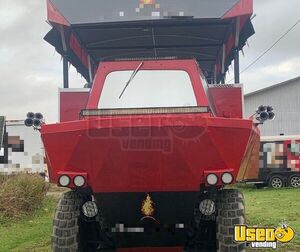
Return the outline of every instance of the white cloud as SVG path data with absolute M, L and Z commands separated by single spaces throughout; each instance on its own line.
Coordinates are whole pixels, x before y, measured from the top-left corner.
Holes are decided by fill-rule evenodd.
M 253 22 L 256 33 L 248 40 L 249 46 L 245 46 L 244 50 L 245 56 L 240 56 L 241 66 L 241 70 L 243 70 L 253 62 L 264 52 L 300 18 L 299 14 L 300 2 L 299 0 L 288 0 L 283 2 L 282 0 L 254 0 L 254 13 L 258 15 L 253 19 Z M 285 81 L 300 75 L 299 67 L 300 55 L 299 45 L 300 39 L 300 23 L 270 51 L 265 55 L 255 64 L 241 75 L 241 82 L 244 84 L 246 93 Z M 233 70 L 230 68 L 230 75 L 227 76 L 227 80 L 233 79 Z
M 10 62 L 16 54 L 16 52 L 11 48 L 0 48 L 0 64 L 2 64 Z
M 5 27 L 5 29 L 9 28 L 14 25 L 15 22 L 26 13 L 26 8 L 24 4 L 20 4 L 20 0 L 19 2 L 10 1 L 6 0 L 1 0 L 0 5 L 0 23 L 1 23 L 0 27 L 0 31 L 4 29 Z
M 295 58 L 297 59 L 292 59 L 284 61 L 281 63 L 274 65 L 267 66 L 262 69 L 265 74 L 272 75 L 276 75 L 288 77 L 293 75 L 294 73 L 298 73 L 300 68 L 300 58 Z
M 300 57 L 298 58 L 292 58 L 279 63 L 274 63 L 270 62 L 268 65 L 264 64 L 260 64 L 259 66 L 248 71 L 242 75 L 242 82 L 245 86 L 245 92 L 248 93 L 260 89 L 282 82 L 299 76 L 300 62 Z
M 57 122 L 58 100 L 58 88 L 62 86 L 62 64 L 60 55 L 54 52 L 54 48 L 47 44 L 43 39 L 44 35 L 52 28 L 45 22 L 46 16 L 46 10 L 45 1 L 35 0 L 29 0 L 25 1 L 17 0 L 0 0 L 0 76 L 1 80 L 0 85 L 0 115 L 6 115 L 8 119 L 23 119 L 28 111 L 41 112 L 45 115 L 47 122 Z M 83 80 L 72 67 L 70 73 L 70 81 L 73 87 L 82 87 Z

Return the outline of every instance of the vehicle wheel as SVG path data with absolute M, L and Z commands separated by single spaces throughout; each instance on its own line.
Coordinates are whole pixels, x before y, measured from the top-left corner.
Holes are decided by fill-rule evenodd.
M 298 175 L 294 175 L 290 177 L 289 180 L 289 186 L 293 187 L 294 188 L 299 188 L 300 186 L 300 176 Z
M 81 198 L 75 191 L 71 191 L 64 194 L 63 195 L 58 204 L 53 223 L 52 244 L 52 252 L 60 252 L 62 251 L 67 252 L 71 252 L 80 251 L 81 244 L 79 244 L 80 237 L 79 228 L 79 222 L 80 210 Z
M 276 175 L 272 176 L 269 180 L 269 187 L 271 187 L 275 189 L 279 189 L 284 187 L 284 182 L 283 177 L 282 177 L 278 175 Z
M 217 226 L 217 244 L 218 252 L 232 251 L 241 252 L 245 251 L 246 243 L 235 243 L 234 238 L 234 225 L 241 225 L 245 224 L 245 214 L 244 199 L 243 195 L 240 191 L 233 189 L 229 189 L 227 190 L 222 190 L 218 196 L 217 209 L 218 207 Z

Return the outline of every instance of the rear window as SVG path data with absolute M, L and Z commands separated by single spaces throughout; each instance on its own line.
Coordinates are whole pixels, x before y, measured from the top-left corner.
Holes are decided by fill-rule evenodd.
M 106 79 L 104 85 L 100 98 L 98 106 L 99 109 L 124 108 L 139 108 L 172 107 L 180 107 L 197 106 L 197 103 L 191 80 L 188 73 L 182 70 L 140 70 L 125 89 L 126 84 L 132 75 L 134 71 L 116 71 L 109 74 Z M 124 90 L 123 96 L 120 96 Z

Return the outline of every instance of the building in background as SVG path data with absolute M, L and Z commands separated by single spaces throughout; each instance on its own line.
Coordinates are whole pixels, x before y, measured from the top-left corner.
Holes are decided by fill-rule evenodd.
M 276 117 L 274 121 L 269 121 L 261 126 L 261 130 L 262 136 L 269 136 L 290 135 L 300 135 L 300 77 L 292 79 L 251 93 L 245 95 L 245 116 L 248 117 L 254 114 L 259 105 L 269 105 L 273 106 Z
M 44 156 L 44 149 L 41 140 L 40 136 L 40 132 L 32 129 L 34 128 L 29 128 L 24 125 L 24 121 L 9 121 L 1 120 L 3 121 L 1 126 L 3 134 L 3 144 L 0 148 L 0 174 L 4 174 L 7 175 L 15 173 L 23 172 L 44 174 L 46 170 L 45 171 Z

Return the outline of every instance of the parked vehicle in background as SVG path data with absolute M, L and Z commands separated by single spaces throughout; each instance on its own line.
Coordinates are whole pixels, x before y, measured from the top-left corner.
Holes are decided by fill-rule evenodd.
M 300 134 L 295 136 L 279 136 L 261 137 L 260 149 L 259 170 L 258 178 L 254 180 L 247 181 L 247 183 L 254 183 L 258 188 L 267 186 L 278 189 L 284 187 L 289 187 L 300 188 Z
M 266 137 L 261 137 L 260 161 L 260 165 L 259 180 L 262 180 L 267 185 L 274 188 L 280 188 L 286 186 L 296 187 L 300 187 L 300 135 L 296 136 L 288 136 Z
M 28 128 L 24 124 L 24 120 L 12 120 L 8 121 L 2 120 L 2 123 L 0 125 L 0 143 L 2 141 L 2 145 L 0 148 L 0 175 L 10 175 L 15 173 L 19 173 L 23 172 L 32 173 L 46 174 L 46 168 L 44 160 L 44 150 L 40 135 L 38 131 L 34 131 Z

